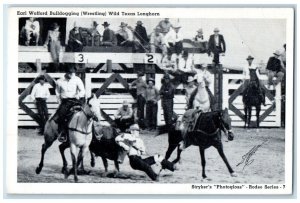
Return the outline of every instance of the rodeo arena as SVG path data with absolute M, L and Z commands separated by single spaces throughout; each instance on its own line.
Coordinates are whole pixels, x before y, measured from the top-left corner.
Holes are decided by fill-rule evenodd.
M 96 183 L 193 183 L 197 182 L 218 183 L 246 183 L 251 184 L 268 183 L 273 184 L 284 183 L 285 129 L 285 77 L 286 59 L 285 54 L 286 44 L 285 21 L 277 19 L 193 19 L 125 18 L 121 19 L 73 18 L 19 18 L 18 90 L 19 94 L 18 127 L 18 182 L 58 183 L 73 182 Z

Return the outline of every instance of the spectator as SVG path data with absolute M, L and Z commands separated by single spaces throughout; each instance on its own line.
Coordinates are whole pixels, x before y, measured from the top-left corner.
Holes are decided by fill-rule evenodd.
M 282 53 L 281 52 L 281 57 L 280 57 L 282 64 L 283 69 L 285 70 L 286 66 L 286 44 L 284 44 L 283 47 L 284 49 Z
M 28 46 L 29 46 L 31 41 L 34 42 L 35 42 L 36 47 L 38 44 L 40 33 L 40 25 L 38 21 L 34 17 L 30 17 L 27 21 L 26 19 L 25 29 L 26 37 L 25 45 Z
M 109 27 L 110 24 L 108 22 L 104 22 L 102 25 L 104 26 L 103 36 L 101 45 L 104 46 L 113 46 L 117 45 L 117 41 L 114 31 L 112 31 Z
M 148 158 L 142 158 L 142 155 L 146 154 L 146 149 L 143 140 L 140 138 L 139 133 L 139 127 L 136 123 L 130 127 L 130 134 L 128 133 L 123 134 L 116 137 L 115 139 L 117 144 L 128 154 L 130 166 L 135 170 L 138 170 L 143 171 L 154 181 L 158 181 L 158 179 L 159 175 L 152 170 L 151 165 L 156 164 L 160 164 L 162 168 L 166 168 L 169 170 L 174 171 L 176 168 L 174 164 L 166 160 L 161 156 L 157 154 L 157 155 L 146 157 Z M 122 162 L 122 160 L 119 161 Z
M 165 18 L 164 20 L 160 21 L 157 27 L 161 28 L 160 29 L 160 34 L 161 32 L 164 36 L 171 30 L 169 29 L 173 26 L 172 25 L 169 20 L 169 18 Z
M 83 48 L 83 39 L 82 32 L 81 28 L 77 27 L 76 22 L 74 23 L 74 27 L 71 31 L 70 29 L 69 35 L 68 46 L 68 50 L 71 52 L 81 52 Z
M 170 50 L 169 50 L 167 54 L 162 60 L 162 67 L 161 69 L 165 71 L 165 73 L 173 74 L 177 69 L 176 57 L 173 54 Z
M 165 74 L 163 78 L 162 87 L 161 85 L 160 93 L 162 101 L 162 107 L 164 112 L 164 116 L 165 122 L 167 127 L 171 127 L 172 124 L 173 108 L 174 103 L 173 100 L 175 93 L 175 88 L 172 84 L 170 80 L 170 76 L 167 74 Z
M 54 67 L 55 71 L 58 71 L 59 65 L 59 58 L 61 46 L 61 42 L 60 40 L 61 34 L 59 30 L 59 26 L 56 22 L 52 24 L 52 29 L 48 31 L 48 32 L 44 46 L 45 47 L 47 47 L 49 44 L 49 47 L 53 62 L 54 62 Z
M 129 127 L 129 126 L 133 124 L 134 121 L 133 116 L 133 112 L 131 108 L 130 106 L 129 108 L 129 103 L 125 100 L 124 99 L 122 106 L 117 111 L 114 116 L 115 117 L 115 121 L 116 125 L 121 131 L 121 132 L 125 132 Z
M 178 68 L 175 74 L 176 76 L 175 81 L 179 83 L 183 83 L 184 85 L 185 86 L 187 82 L 188 76 L 193 75 L 191 76 L 195 75 L 196 72 L 194 67 L 193 58 L 191 57 L 189 57 L 189 55 L 188 51 L 185 50 L 182 55 L 178 60 Z
M 200 46 L 201 52 L 203 51 L 207 52 L 208 48 L 208 44 L 206 39 L 204 37 L 202 28 L 200 28 L 197 32 L 197 34 L 194 39 L 194 41 L 196 44 L 196 45 Z
M 163 53 L 164 56 L 167 50 L 165 43 L 163 34 L 160 33 L 160 31 L 161 31 L 159 27 L 156 27 L 150 37 L 150 45 L 151 53 Z
M 139 121 L 139 125 L 142 126 L 144 126 L 144 118 L 145 120 L 144 113 L 144 109 L 146 100 L 145 99 L 145 91 L 147 87 L 147 85 L 143 78 L 144 74 L 142 73 L 138 73 L 138 77 L 137 80 L 133 81 L 130 86 L 130 88 L 136 86 L 137 100 L 137 116 Z
M 217 28 L 214 29 L 214 34 L 210 36 L 208 44 L 208 54 L 210 57 L 212 52 L 213 56 L 213 63 L 217 65 L 220 63 L 219 57 L 220 53 L 224 53 L 221 55 L 225 55 L 226 50 L 226 46 L 225 41 L 223 35 L 220 35 L 219 32 L 220 30 Z
M 31 95 L 32 100 L 36 102 L 36 105 L 40 119 L 39 122 L 40 127 L 39 134 L 43 135 L 45 124 L 49 117 L 48 114 L 48 110 L 46 102 L 50 95 L 49 89 L 47 85 L 45 85 L 45 80 L 44 76 L 40 76 L 38 79 L 39 83 L 35 84 L 32 90 Z
M 137 26 L 135 28 L 134 34 L 137 39 L 139 40 L 142 45 L 147 45 L 149 42 L 148 36 L 145 28 L 143 25 L 142 21 L 138 20 L 140 21 L 137 21 Z
M 180 31 L 181 26 L 179 25 L 174 25 L 172 30 L 171 28 L 170 30 L 165 36 L 165 40 L 167 48 L 172 50 L 172 51 L 178 55 L 182 53 L 183 47 L 183 36 L 181 32 Z
M 147 126 L 149 131 L 154 131 L 156 130 L 157 122 L 157 111 L 158 107 L 157 103 L 159 100 L 160 99 L 159 92 L 155 87 L 155 80 L 151 78 L 149 78 L 147 82 L 148 83 L 148 87 L 147 87 L 145 92 L 146 106 L 146 110 Z
M 92 28 L 87 30 L 91 37 L 91 46 L 100 46 L 100 45 L 101 39 L 100 41 L 101 36 L 100 33 L 97 28 L 99 24 L 95 21 L 93 21 L 92 26 Z
M 120 46 L 133 47 L 133 50 L 136 51 L 138 46 L 138 43 L 135 39 L 134 41 L 134 36 L 132 31 L 128 26 L 126 23 L 123 22 L 122 21 L 120 27 L 122 28 L 118 31 L 117 31 L 116 35 L 119 47 Z
M 281 82 L 284 76 L 284 71 L 281 65 L 281 62 L 279 58 L 281 55 L 280 51 L 278 50 L 273 53 L 274 55 L 274 56 L 269 58 L 266 69 L 268 70 L 268 74 L 267 72 L 268 78 L 268 88 L 272 89 L 280 82 Z M 276 77 L 276 81 L 273 81 L 273 78 Z
M 193 76 L 188 76 L 187 85 L 185 88 L 185 95 L 187 107 L 186 108 L 188 107 L 189 101 L 192 94 L 197 87 L 195 86 L 195 82 L 194 82 L 195 80 Z

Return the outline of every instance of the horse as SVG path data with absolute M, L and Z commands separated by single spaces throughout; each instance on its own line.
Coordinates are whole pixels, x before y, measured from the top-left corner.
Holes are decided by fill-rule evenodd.
M 100 106 L 100 102 L 94 93 L 93 96 L 87 100 L 86 104 L 81 111 L 74 114 L 68 126 L 68 132 L 70 143 L 70 150 L 72 159 L 72 163 L 73 167 L 70 171 L 65 170 L 65 179 L 74 171 L 74 181 L 78 183 L 78 166 L 83 160 L 89 149 L 88 147 L 92 139 L 92 131 L 93 121 L 100 121 L 101 117 Z M 80 151 L 77 156 L 77 151 L 78 147 Z
M 260 87 L 259 80 L 256 74 L 256 69 L 250 69 L 250 79 L 249 84 L 244 84 L 245 88 L 243 92 L 243 100 L 245 116 L 244 121 L 245 121 L 244 128 L 248 127 L 249 129 L 251 119 L 252 107 L 254 106 L 256 109 L 256 127 L 259 128 L 259 117 L 261 109 L 261 105 L 265 103 L 265 97 L 263 89 Z
M 211 110 L 211 103 L 209 94 L 205 85 L 205 82 L 202 76 L 197 79 L 198 84 L 196 89 L 192 92 L 189 102 L 188 107 L 188 109 L 198 109 L 203 111 L 204 112 L 212 111 Z
M 44 135 L 44 142 L 42 146 L 41 153 L 41 159 L 39 164 L 35 171 L 37 173 L 35 174 L 40 174 L 44 165 L 44 157 L 47 150 L 57 139 L 59 134 L 58 130 L 58 126 L 56 122 L 52 119 L 55 114 L 55 113 L 50 116 L 50 117 L 46 123 L 43 135 Z M 84 106 L 79 112 L 75 113 L 71 119 L 73 121 L 76 117 L 78 120 L 78 116 L 86 117 L 90 118 L 94 118 L 96 119 L 93 112 L 99 112 L 100 114 L 100 106 L 99 108 L 100 103 L 98 99 L 94 96 L 90 98 L 89 98 L 87 102 Z M 67 170 L 67 166 L 68 164 L 64 154 L 65 149 L 69 148 L 70 146 L 70 142 L 64 142 L 59 145 L 59 150 L 62 157 L 63 162 L 62 173 L 65 173 Z M 75 114 L 77 115 L 75 118 Z
M 202 177 L 203 179 L 207 178 L 205 171 L 205 167 L 206 163 L 205 158 L 205 149 L 206 149 L 212 146 L 216 148 L 219 154 L 223 160 L 228 169 L 231 176 L 235 177 L 236 175 L 229 163 L 224 153 L 223 149 L 223 145 L 221 139 L 221 130 L 225 132 L 228 136 L 228 140 L 231 141 L 235 138 L 231 130 L 231 120 L 228 113 L 227 107 L 225 110 L 220 110 L 211 112 L 203 113 L 199 112 L 200 114 L 195 121 L 193 129 L 191 131 L 187 131 L 181 130 L 186 127 L 179 121 L 174 125 L 171 128 L 168 133 L 168 141 L 169 145 L 167 151 L 165 155 L 165 159 L 168 160 L 173 152 L 177 146 L 177 157 L 171 162 L 176 164 L 180 159 L 181 152 L 186 148 L 192 145 L 198 146 L 199 148 L 201 158 L 202 170 Z
M 118 135 L 116 129 L 111 126 L 106 126 L 98 125 L 94 122 L 92 140 L 89 146 L 89 148 L 91 156 L 91 166 L 94 167 L 95 165 L 95 156 L 99 156 L 103 159 L 102 160 L 105 170 L 105 172 L 108 172 L 108 164 L 107 159 L 113 160 L 115 165 L 115 169 L 116 169 L 118 173 L 120 170 L 119 168 L 118 157 L 120 150 L 121 150 L 119 145 L 115 142 L 115 139 Z

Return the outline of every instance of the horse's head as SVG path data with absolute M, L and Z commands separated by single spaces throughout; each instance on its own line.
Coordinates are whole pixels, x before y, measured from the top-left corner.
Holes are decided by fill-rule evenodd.
M 229 115 L 228 110 L 227 108 L 223 109 L 225 110 L 219 111 L 219 119 L 221 126 L 220 125 L 221 129 L 228 131 L 227 132 L 228 140 L 232 141 L 234 138 L 234 136 L 232 132 L 231 131 L 231 119 Z
M 98 121 L 100 121 L 101 117 L 100 105 L 100 101 L 99 100 L 95 94 L 93 94 L 89 99 L 88 97 L 84 110 L 85 112 L 88 117 L 93 118 L 93 120 Z

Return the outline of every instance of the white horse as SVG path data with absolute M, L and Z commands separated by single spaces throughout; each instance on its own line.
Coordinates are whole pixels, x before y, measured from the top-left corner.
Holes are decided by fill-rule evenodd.
M 193 109 L 198 109 L 203 111 L 201 112 L 207 112 L 211 110 L 210 99 L 209 100 L 209 95 L 207 91 L 205 86 L 205 82 L 203 77 L 198 77 L 197 79 L 198 85 L 196 90 L 197 92 L 194 98 L 193 103 Z
M 100 121 L 101 117 L 100 108 L 100 102 L 97 98 L 95 94 L 90 98 L 89 98 L 84 106 L 82 111 L 75 113 L 69 124 L 68 130 L 70 143 L 70 150 L 72 159 L 73 167 L 69 172 L 65 169 L 65 179 L 74 171 L 74 178 L 75 182 L 78 182 L 77 171 L 79 164 L 83 161 L 84 157 L 89 150 L 89 145 L 92 139 L 92 130 L 93 120 Z M 79 153 L 78 151 L 79 148 Z

